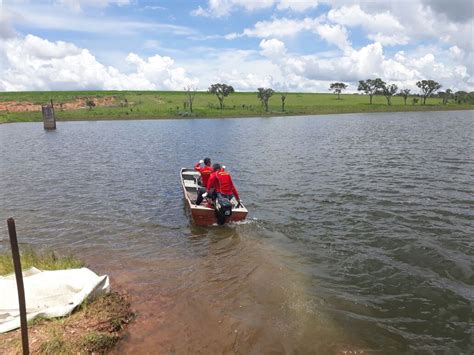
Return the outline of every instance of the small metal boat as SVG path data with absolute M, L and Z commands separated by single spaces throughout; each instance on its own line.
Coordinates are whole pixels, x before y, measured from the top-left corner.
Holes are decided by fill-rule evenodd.
M 199 186 L 200 176 L 200 172 L 187 168 L 182 168 L 180 175 L 184 196 L 185 204 L 194 224 L 204 226 L 209 225 L 218 224 L 218 218 L 215 206 L 205 199 L 200 205 L 196 205 L 195 203 Z M 244 220 L 249 212 L 242 203 L 238 207 L 233 205 L 230 216 L 225 217 L 225 223 Z

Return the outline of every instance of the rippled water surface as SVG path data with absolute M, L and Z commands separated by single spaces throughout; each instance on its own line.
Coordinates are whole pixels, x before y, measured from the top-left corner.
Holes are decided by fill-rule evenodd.
M 57 132 L 44 132 L 39 122 L 0 125 L 0 216 L 3 221 L 10 216 L 15 217 L 21 242 L 75 254 L 85 259 L 97 271 L 110 274 L 114 285 L 128 291 L 138 316 L 118 350 L 129 352 L 190 353 L 332 353 L 358 351 L 389 353 L 412 352 L 472 353 L 474 349 L 473 310 L 474 292 L 474 111 L 411 113 L 270 118 L 88 122 L 59 122 Z M 246 223 L 206 228 L 191 226 L 185 213 L 178 171 L 207 156 L 226 165 L 251 215 Z M 6 223 L 2 223 L 0 249 L 7 247 Z

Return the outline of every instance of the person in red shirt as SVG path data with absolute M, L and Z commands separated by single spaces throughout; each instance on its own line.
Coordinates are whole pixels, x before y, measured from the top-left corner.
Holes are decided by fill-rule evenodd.
M 194 169 L 200 172 L 201 178 L 202 187 L 199 187 L 198 190 L 197 194 L 196 205 L 200 205 L 203 199 L 203 195 L 206 191 L 207 193 L 206 187 L 208 184 L 209 179 L 212 172 L 213 172 L 213 168 L 211 166 L 211 159 L 209 158 L 205 158 L 205 159 L 198 162 L 195 164 Z M 203 166 L 200 165 L 203 164 Z
M 240 206 L 240 199 L 237 190 L 234 185 L 231 176 L 228 172 L 221 168 L 220 164 L 213 164 L 214 171 L 211 175 L 209 179 L 207 187 L 207 190 L 210 194 L 213 190 L 217 195 L 230 199 L 231 200 L 234 196 Z
M 201 176 L 202 184 L 203 187 L 206 187 L 210 176 L 213 171 L 213 169 L 211 166 L 211 160 L 210 158 L 206 158 L 203 160 L 199 160 L 194 167 L 195 170 L 200 172 Z M 200 165 L 203 164 L 203 166 Z

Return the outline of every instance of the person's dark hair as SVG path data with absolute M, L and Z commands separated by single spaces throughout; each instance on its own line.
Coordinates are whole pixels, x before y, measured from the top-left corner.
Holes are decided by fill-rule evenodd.
M 207 166 L 211 164 L 211 159 L 209 158 L 205 158 L 204 160 L 204 164 Z
M 213 166 L 214 171 L 220 170 L 221 169 L 221 165 L 219 163 L 215 163 Z

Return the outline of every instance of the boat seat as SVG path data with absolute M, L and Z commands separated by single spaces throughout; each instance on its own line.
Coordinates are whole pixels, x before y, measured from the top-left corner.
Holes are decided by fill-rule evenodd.
M 194 180 L 183 180 L 185 187 L 190 187 L 197 188 L 198 186 Z
M 201 175 L 200 174 L 200 172 L 196 171 L 186 171 L 182 173 L 182 175 L 195 176 Z

